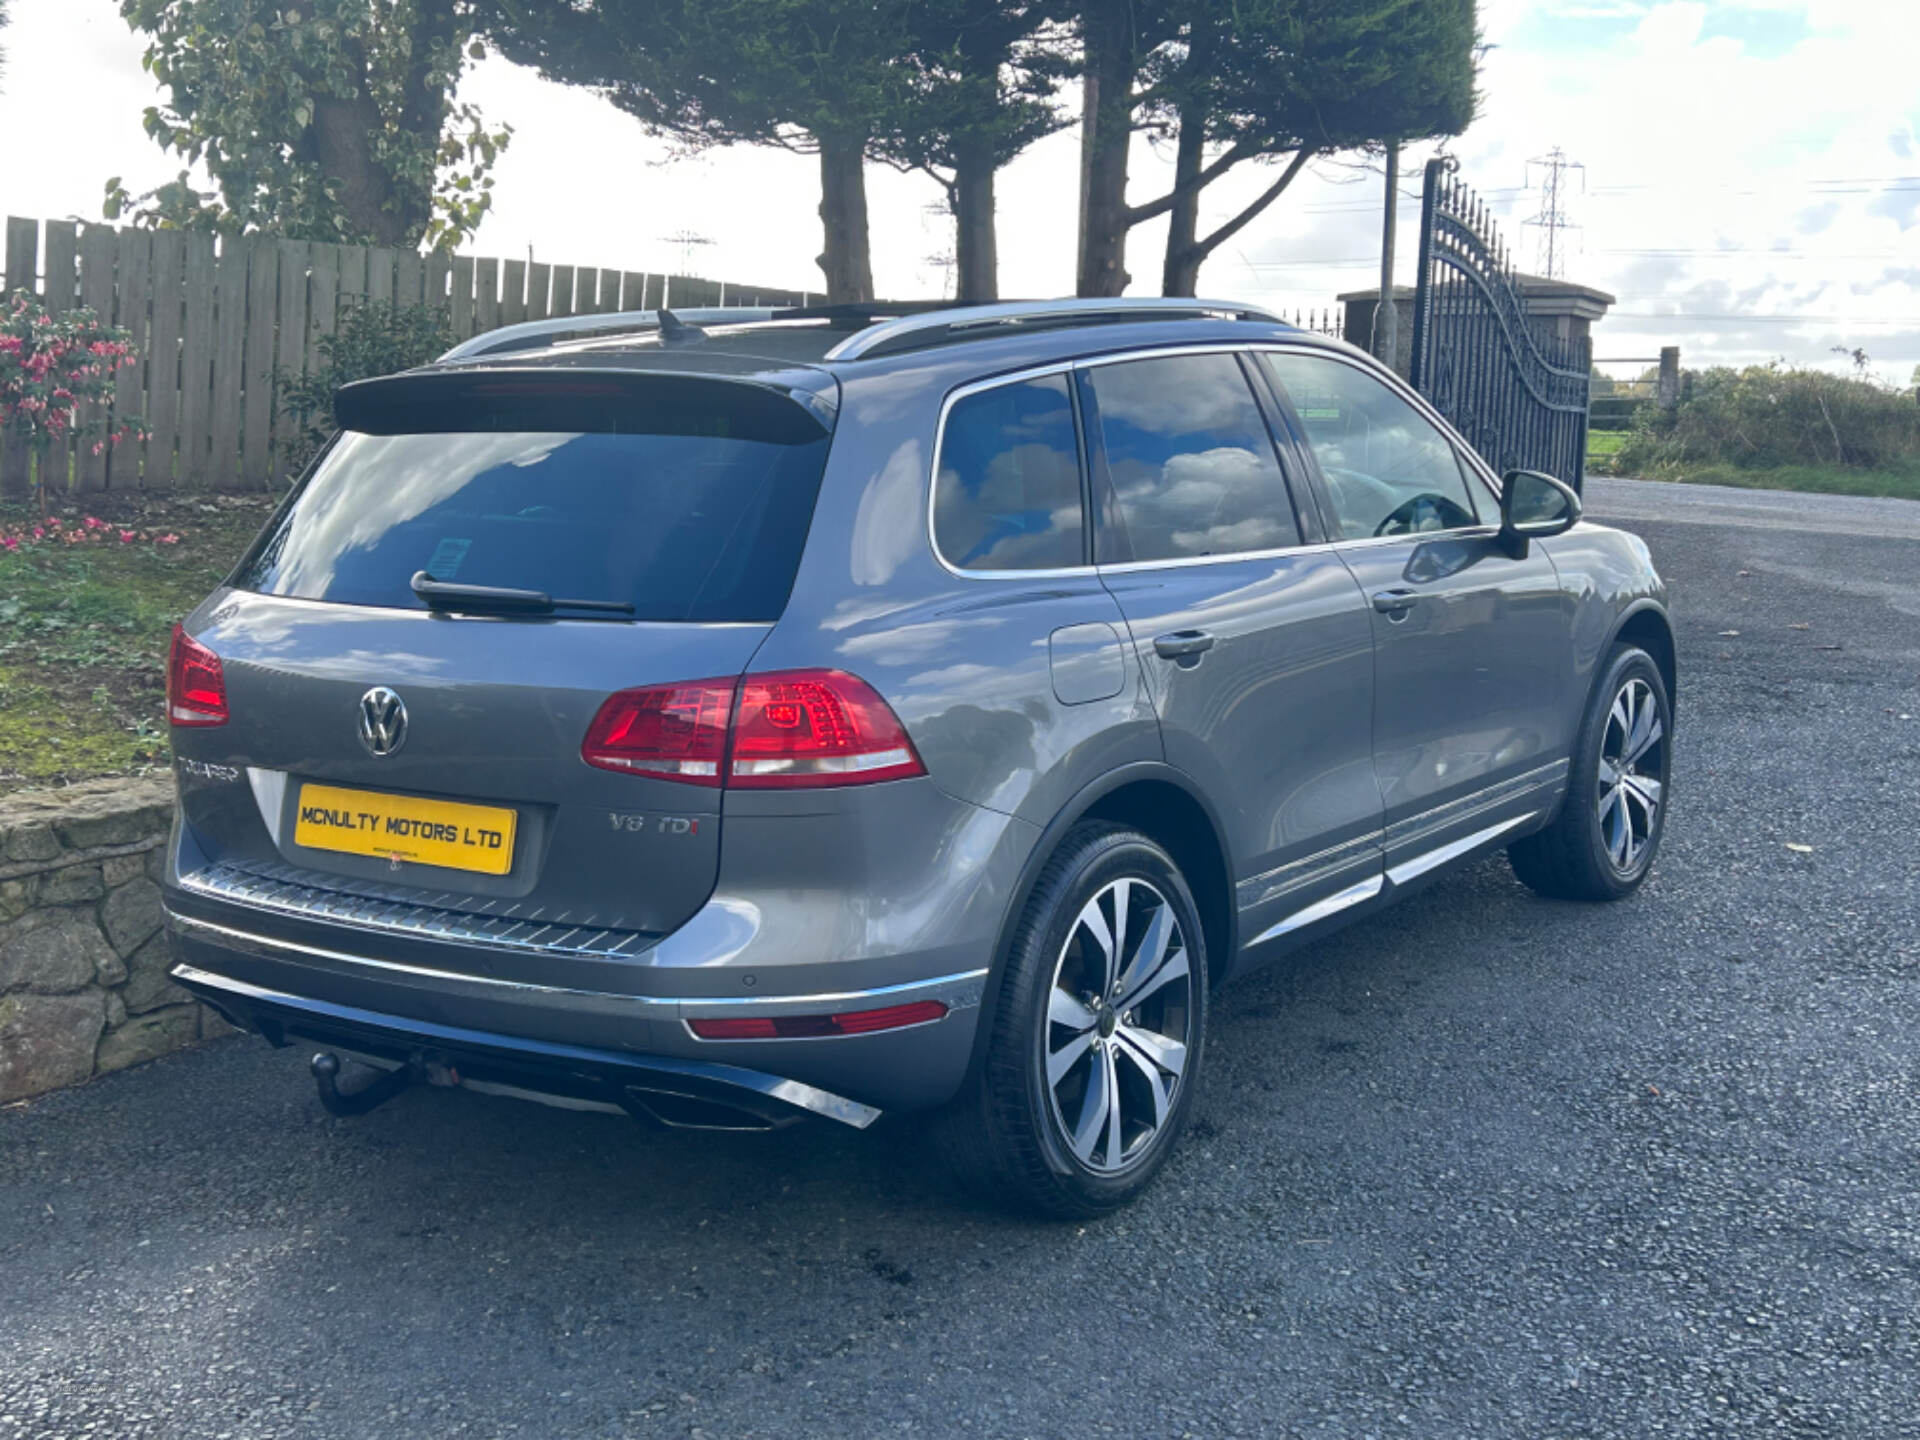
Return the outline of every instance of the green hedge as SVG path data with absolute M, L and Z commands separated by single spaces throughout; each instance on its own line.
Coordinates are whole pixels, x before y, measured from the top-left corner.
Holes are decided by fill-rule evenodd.
M 1899 472 L 1920 467 L 1920 404 L 1911 392 L 1859 377 L 1772 365 L 1741 369 L 1715 368 L 1686 375 L 1681 402 L 1670 412 L 1653 407 L 1643 410 L 1613 466 L 1620 473 L 1652 475 L 1710 465 L 1752 470 L 1803 467 Z

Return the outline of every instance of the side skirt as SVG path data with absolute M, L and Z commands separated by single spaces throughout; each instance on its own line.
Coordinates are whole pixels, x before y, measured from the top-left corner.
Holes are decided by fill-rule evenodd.
M 1233 971 L 1235 976 L 1257 969 L 1315 939 L 1321 938 L 1416 891 L 1449 870 L 1505 845 L 1545 823 L 1551 817 L 1551 807 L 1513 817 L 1415 856 L 1302 909 L 1267 927 L 1244 945 Z

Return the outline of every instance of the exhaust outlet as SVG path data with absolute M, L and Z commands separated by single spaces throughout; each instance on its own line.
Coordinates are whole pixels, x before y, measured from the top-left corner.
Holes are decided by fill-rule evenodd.
M 639 1119 L 669 1129 L 717 1132 L 768 1132 L 798 1122 L 804 1115 L 788 1105 L 768 1110 L 668 1088 L 628 1085 L 622 1092 L 622 1104 Z

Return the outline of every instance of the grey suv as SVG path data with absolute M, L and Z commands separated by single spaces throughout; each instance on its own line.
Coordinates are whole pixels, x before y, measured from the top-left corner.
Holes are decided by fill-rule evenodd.
M 497 330 L 424 369 L 347 388 L 337 400 L 340 431 L 232 575 L 177 631 L 168 676 L 180 805 L 164 883 L 179 983 L 271 1042 L 310 1041 L 323 1101 L 345 1114 L 423 1078 L 684 1125 L 762 1127 L 809 1114 L 863 1127 L 884 1111 L 936 1111 L 967 1170 L 1031 1209 L 1086 1216 L 1126 1202 L 1161 1167 L 1196 1102 L 1212 988 L 1501 846 L 1523 882 L 1550 896 L 1613 900 L 1642 882 L 1661 838 L 1673 721 L 1674 652 L 1661 583 L 1640 540 L 1581 520 L 1575 492 L 1532 471 L 1497 477 L 1414 393 L 1364 354 L 1232 303 L 1099 301 L 892 311 L 693 312 L 594 317 Z M 372 1066 L 355 1088 L 335 1052 Z

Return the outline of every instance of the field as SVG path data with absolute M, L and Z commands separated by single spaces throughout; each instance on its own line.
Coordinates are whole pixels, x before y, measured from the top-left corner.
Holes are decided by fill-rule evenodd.
M 222 579 L 263 521 L 272 502 L 265 496 L 203 496 L 163 499 L 93 496 L 84 507 L 60 506 L 47 518 L 29 509 L 0 508 L 0 792 L 103 775 L 140 773 L 168 762 L 163 669 L 170 628 Z

